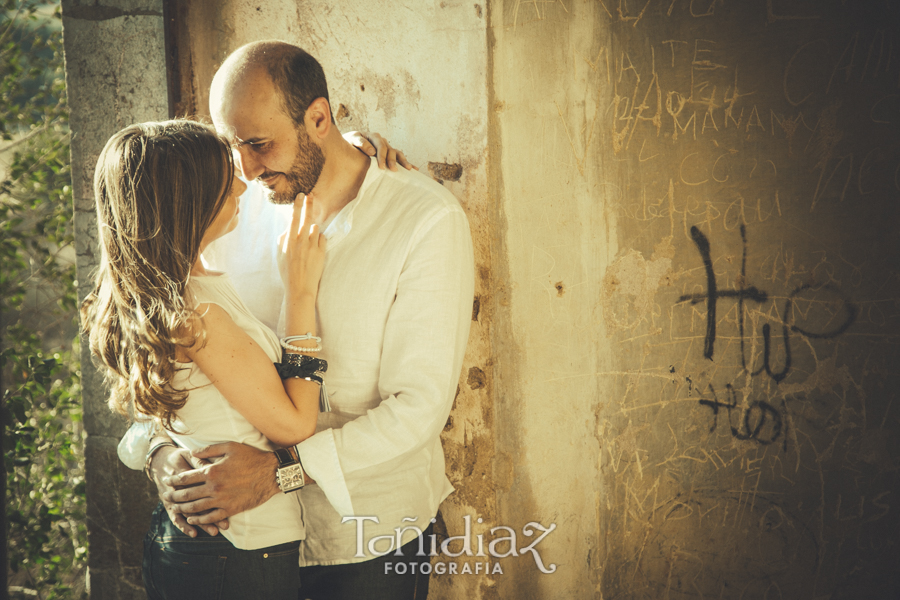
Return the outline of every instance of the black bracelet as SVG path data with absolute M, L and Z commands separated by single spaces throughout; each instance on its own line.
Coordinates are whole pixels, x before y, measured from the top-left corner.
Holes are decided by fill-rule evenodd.
M 315 359 L 304 361 L 301 365 L 284 362 L 274 364 L 281 379 L 296 378 L 307 379 L 322 384 L 324 374 L 327 369 L 327 364 L 326 360 L 314 358 Z
M 282 363 L 273 363 L 281 379 L 298 378 L 314 382 L 320 385 L 319 408 L 321 412 L 330 412 L 331 408 L 323 377 L 327 369 L 327 361 L 304 354 L 282 352 Z
M 327 371 L 327 361 L 310 355 L 297 353 L 289 353 L 283 350 L 282 354 L 281 363 L 299 366 L 305 366 L 312 363 L 318 367 L 324 365 L 322 368 L 317 368 L 317 370 Z

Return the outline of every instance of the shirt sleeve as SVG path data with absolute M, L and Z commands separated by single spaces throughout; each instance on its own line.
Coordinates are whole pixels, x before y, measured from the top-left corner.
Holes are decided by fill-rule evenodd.
M 378 386 L 382 401 L 378 406 L 340 428 L 323 430 L 296 446 L 304 468 L 320 487 L 336 511 L 343 515 L 355 514 L 347 481 L 352 478 L 376 478 L 393 470 L 397 464 L 437 440 L 446 422 L 454 399 L 469 333 L 474 292 L 474 263 L 471 237 L 465 214 L 457 208 L 447 210 L 419 228 L 399 278 L 396 296 L 386 322 Z
M 142 470 L 144 467 L 147 453 L 154 429 L 154 425 L 153 421 L 147 420 L 136 420 L 127 431 L 119 443 L 117 449 L 117 453 L 120 460 L 129 468 L 135 470 Z

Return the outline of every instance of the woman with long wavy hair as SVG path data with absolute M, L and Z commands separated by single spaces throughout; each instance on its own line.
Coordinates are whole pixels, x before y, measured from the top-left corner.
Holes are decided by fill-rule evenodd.
M 230 147 L 211 127 L 185 120 L 131 125 L 111 137 L 99 158 L 94 183 L 102 258 L 94 288 L 82 307 L 83 326 L 110 388 L 110 407 L 133 418 L 152 418 L 177 445 L 189 450 L 224 441 L 242 442 L 267 450 L 290 448 L 315 432 L 325 365 L 316 356 L 315 302 L 324 260 L 325 238 L 305 218 L 305 200 L 297 199 L 286 243 L 287 338 L 280 340 L 245 308 L 225 274 L 206 270 L 200 256 L 206 246 L 237 226 L 239 197 L 247 187 L 235 174 Z M 149 598 L 296 598 L 298 583 L 298 546 L 305 533 L 297 493 L 279 494 L 257 508 L 232 517 L 223 537 L 202 533 L 190 538 L 176 528 L 160 505 L 154 513 L 151 530 L 145 541 L 144 578 Z

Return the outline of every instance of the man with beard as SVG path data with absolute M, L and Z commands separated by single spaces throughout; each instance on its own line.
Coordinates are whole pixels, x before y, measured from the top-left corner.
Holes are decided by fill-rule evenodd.
M 275 473 L 298 472 L 306 485 L 300 493 L 309 537 L 301 544 L 301 598 L 426 598 L 429 578 L 417 568 L 429 560 L 431 524 L 440 503 L 453 489 L 445 474 L 440 435 L 452 405 L 467 340 L 474 283 L 471 240 L 465 215 L 455 198 L 439 184 L 414 171 L 385 172 L 341 138 L 333 120 L 324 74 L 318 62 L 300 48 L 281 42 L 256 42 L 236 50 L 216 73 L 211 90 L 211 112 L 217 128 L 233 142 L 244 179 L 261 184 L 243 198 L 243 216 L 237 230 L 204 256 L 229 274 L 251 311 L 267 324 L 276 322 L 284 294 L 278 275 L 274 236 L 290 222 L 290 204 L 310 194 L 312 219 L 329 240 L 317 306 L 322 357 L 328 361 L 327 386 L 333 411 L 320 414 L 317 433 L 294 448 L 293 464 L 285 465 L 273 455 L 234 442 L 195 451 L 192 457 L 216 462 L 188 471 L 182 451 L 153 442 L 146 460 L 171 518 L 188 534 L 254 507 L 280 492 Z M 389 562 L 405 562 L 406 576 L 390 574 Z M 400 547 L 408 559 L 386 552 Z M 264 189 L 274 205 L 261 200 Z

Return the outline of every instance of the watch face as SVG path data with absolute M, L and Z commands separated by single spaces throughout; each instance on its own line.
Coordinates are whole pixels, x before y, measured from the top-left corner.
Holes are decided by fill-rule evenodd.
M 303 487 L 304 483 L 304 472 L 301 464 L 295 464 L 277 470 L 277 481 L 280 489 L 284 492 L 288 492 Z

